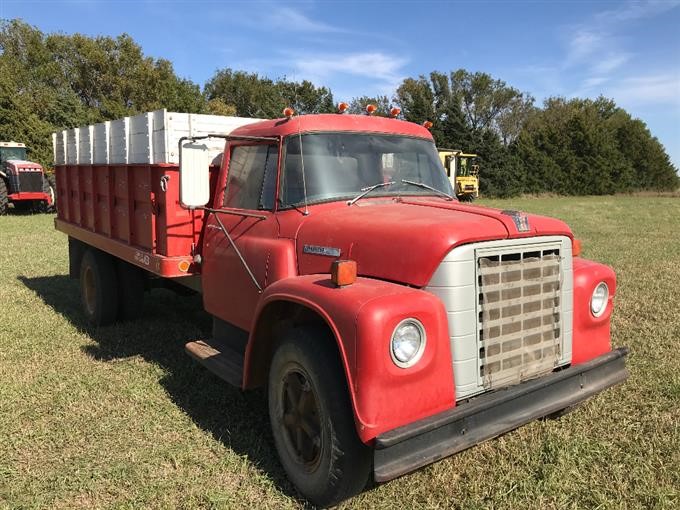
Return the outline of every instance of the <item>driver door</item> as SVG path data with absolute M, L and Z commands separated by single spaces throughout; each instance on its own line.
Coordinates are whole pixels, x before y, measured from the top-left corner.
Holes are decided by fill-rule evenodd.
M 249 330 L 261 291 L 267 284 L 267 263 L 272 242 L 278 237 L 279 229 L 274 210 L 278 164 L 278 145 L 263 143 L 239 143 L 231 142 L 219 182 L 227 182 L 223 189 L 216 192 L 214 208 L 220 210 L 211 214 L 207 220 L 204 236 L 202 283 L 204 306 L 209 313 L 244 330 Z M 230 236 L 225 235 L 223 227 Z

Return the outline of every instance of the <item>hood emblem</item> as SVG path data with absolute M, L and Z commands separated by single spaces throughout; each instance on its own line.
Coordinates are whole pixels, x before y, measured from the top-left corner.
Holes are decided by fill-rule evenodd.
M 501 214 L 509 216 L 513 219 L 518 232 L 526 232 L 530 231 L 530 225 L 528 217 L 525 213 L 519 211 L 511 210 L 502 210 Z
M 339 257 L 341 254 L 341 250 L 338 248 L 321 246 L 311 245 L 304 245 L 303 252 L 307 254 L 319 255 L 333 257 Z

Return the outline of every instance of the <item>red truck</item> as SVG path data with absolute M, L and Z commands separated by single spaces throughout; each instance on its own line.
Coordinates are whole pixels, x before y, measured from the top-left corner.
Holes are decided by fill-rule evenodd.
M 458 203 L 454 197 L 429 130 L 414 123 L 365 115 L 330 114 L 297 116 L 288 110 L 277 120 L 231 119 L 215 130 L 205 126 L 210 116 L 181 117 L 163 110 L 128 119 L 118 136 L 114 125 L 83 128 L 106 138 L 92 143 L 109 149 L 96 163 L 68 162 L 68 133 L 57 134 L 64 143 L 55 145 L 58 204 L 56 228 L 69 236 L 70 275 L 79 279 L 84 313 L 96 327 L 133 316 L 141 309 L 146 279 L 160 277 L 201 292 L 204 308 L 213 318 L 213 337 L 186 343 L 186 352 L 222 379 L 242 389 L 267 387 L 271 427 L 278 455 L 287 475 L 305 498 L 318 505 L 331 505 L 361 491 L 371 474 L 377 482 L 390 480 L 539 418 L 557 414 L 626 379 L 625 348 L 611 349 L 610 320 L 616 283 L 612 268 L 579 257 L 580 245 L 564 222 L 546 217 Z M 127 140 L 128 147 L 114 148 L 114 140 Z

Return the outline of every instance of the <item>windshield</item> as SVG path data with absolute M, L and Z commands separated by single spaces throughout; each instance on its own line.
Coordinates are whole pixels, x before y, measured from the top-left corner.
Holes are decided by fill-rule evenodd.
M 360 133 L 320 133 L 318 134 L 292 135 L 285 142 L 285 160 L 280 181 L 280 201 L 282 206 L 302 205 L 305 200 L 305 187 L 308 203 L 355 198 L 366 187 L 393 181 L 396 183 L 380 187 L 371 192 L 371 196 L 400 195 L 436 195 L 432 190 L 402 182 L 406 180 L 427 185 L 447 194 L 453 194 L 433 141 L 403 136 Z M 300 149 L 300 139 L 302 143 L 302 155 Z
M 0 149 L 0 162 L 2 162 L 13 159 L 18 160 L 26 160 L 26 148 L 20 147 L 4 147 Z

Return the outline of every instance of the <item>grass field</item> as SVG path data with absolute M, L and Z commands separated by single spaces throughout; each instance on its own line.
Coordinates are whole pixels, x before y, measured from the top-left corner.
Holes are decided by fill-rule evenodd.
M 303 507 L 278 464 L 268 426 L 265 400 L 261 392 L 240 393 L 195 364 L 182 352 L 185 341 L 207 335 L 211 325 L 197 298 L 183 298 L 162 290 L 152 291 L 147 302 L 145 320 L 96 330 L 86 326 L 80 313 L 77 283 L 67 278 L 66 237 L 54 231 L 52 216 L 0 216 L 0 507 L 14 508 L 296 508 Z M 620 279 L 613 322 L 613 344 L 631 347 L 629 382 L 590 401 L 578 411 L 556 421 L 539 421 L 402 478 L 370 489 L 342 506 L 348 508 L 497 508 L 520 509 L 567 508 L 680 508 L 680 199 L 668 197 L 530 198 L 485 203 L 550 215 L 566 220 L 583 243 L 585 256 L 614 266 Z

